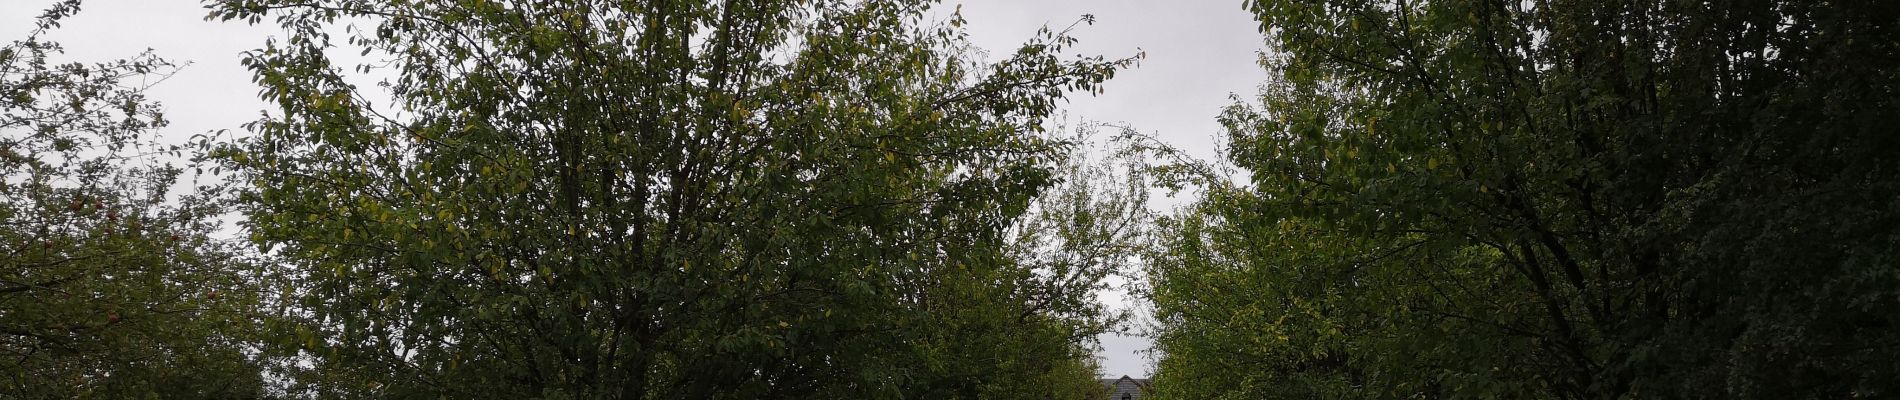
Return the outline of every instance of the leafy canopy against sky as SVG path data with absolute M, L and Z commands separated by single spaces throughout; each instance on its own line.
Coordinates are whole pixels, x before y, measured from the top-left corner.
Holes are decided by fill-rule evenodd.
M 1053 18 L 1057 3 L 858 1 L 326 1 L 213 1 L 181 14 L 193 29 L 250 29 L 237 34 L 127 35 L 127 26 L 62 37 L 92 13 L 138 13 L 150 4 L 63 2 L 2 54 L 0 249 L 0 339 L 6 389 L 34 397 L 221 396 L 423 397 L 1095 397 L 1095 371 L 1137 372 L 1095 359 L 1094 339 L 1133 325 L 1152 334 L 1159 363 L 1154 398 L 1454 397 L 1565 398 L 1679 397 L 1834 398 L 1890 395 L 1895 316 L 1893 126 L 1897 7 L 1877 2 L 1692 3 L 1387 1 L 1089 4 Z M 182 55 L 232 43 L 240 57 L 211 56 L 188 68 L 138 49 L 93 53 L 149 38 L 191 37 Z M 1134 293 L 1113 292 L 1116 271 L 1137 275 Z M 1126 295 L 1155 313 L 1123 321 Z M 1149 55 L 1141 67 L 1091 54 Z M 1259 93 L 1216 113 L 1224 93 Z M 247 81 L 198 84 L 195 70 Z

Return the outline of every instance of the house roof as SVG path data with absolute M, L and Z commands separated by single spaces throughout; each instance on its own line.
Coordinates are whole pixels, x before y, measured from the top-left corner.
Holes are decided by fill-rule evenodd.
M 1109 390 L 1110 400 L 1137 400 L 1143 397 L 1143 392 L 1150 386 L 1151 382 L 1149 379 L 1136 379 L 1125 375 L 1116 379 L 1101 379 L 1102 384 Z

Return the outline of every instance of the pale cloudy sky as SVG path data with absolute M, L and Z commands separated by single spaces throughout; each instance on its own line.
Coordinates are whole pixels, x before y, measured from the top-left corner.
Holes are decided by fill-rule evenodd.
M 1072 98 L 1067 110 L 1073 120 L 1123 124 L 1154 135 L 1205 160 L 1215 157 L 1215 136 L 1223 134 L 1215 119 L 1222 108 L 1232 103 L 1230 93 L 1249 98 L 1266 75 L 1256 62 L 1263 43 L 1256 22 L 1237 0 L 944 0 L 946 7 L 961 3 L 974 45 L 1004 55 L 1045 25 L 1059 30 L 1086 14 L 1095 15 L 1096 23 L 1070 32 L 1080 40 L 1076 52 L 1119 58 L 1145 51 L 1148 55 L 1138 68 L 1120 73 L 1106 85 L 1106 93 L 1097 97 L 1081 96 Z M 1144 337 L 1111 335 L 1102 338 L 1102 375 L 1145 377 L 1152 373 L 1152 362 L 1141 351 L 1148 349 L 1150 341 Z M 1136 311 L 1138 324 L 1148 320 L 1144 309 L 1117 290 L 1104 295 L 1105 302 Z M 1165 199 L 1155 204 L 1164 208 L 1176 203 Z M 1127 284 L 1118 279 L 1111 284 Z
M 1231 94 L 1251 95 L 1264 74 L 1254 63 L 1262 42 L 1255 23 L 1241 7 L 1240 0 L 944 0 L 944 8 L 961 4 L 974 45 L 1004 55 L 1045 25 L 1061 29 L 1086 14 L 1096 15 L 1096 24 L 1077 28 L 1072 34 L 1081 39 L 1076 52 L 1121 58 L 1146 50 L 1148 57 L 1139 68 L 1121 73 L 1108 84 L 1105 95 L 1074 97 L 1067 109 L 1073 122 L 1093 121 L 1126 124 L 1203 157 L 1213 157 L 1214 137 L 1221 133 L 1214 119 Z M 172 124 L 166 134 L 181 137 L 220 129 L 241 130 L 240 124 L 256 119 L 267 105 L 256 98 L 257 88 L 250 83 L 250 74 L 237 63 L 241 52 L 259 47 L 275 28 L 202 21 L 203 10 L 196 0 L 88 0 L 80 16 L 69 20 L 52 38 L 63 43 L 74 61 L 100 61 L 126 57 L 149 48 L 165 58 L 192 63 L 148 93 L 163 104 Z M 1148 340 L 1137 337 L 1103 337 L 1103 375 L 1148 376 L 1152 362 L 1138 352 L 1148 347 Z M 0 0 L 0 41 L 22 37 L 29 29 L 31 20 L 50 0 Z M 1104 295 L 1107 301 L 1123 308 L 1137 307 L 1118 291 Z

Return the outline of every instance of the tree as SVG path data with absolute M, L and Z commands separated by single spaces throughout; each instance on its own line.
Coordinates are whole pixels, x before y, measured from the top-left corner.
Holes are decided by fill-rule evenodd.
M 263 385 L 258 364 L 248 355 L 259 273 L 231 246 L 214 239 L 220 208 L 215 188 L 170 197 L 183 169 L 163 161 L 181 159 L 179 148 L 157 142 L 155 132 L 166 124 L 158 104 L 144 98 L 142 80 L 162 77 L 173 69 L 172 63 L 149 54 L 98 64 L 53 64 L 63 47 L 42 38 L 79 9 L 79 1 L 63 1 L 35 19 L 35 28 L 26 38 L 0 46 L 0 255 L 0 371 L 0 393 L 23 398 L 249 397 L 261 395 Z
M 1075 39 L 1049 30 L 998 64 L 970 61 L 955 14 L 942 24 L 923 24 L 926 1 L 423 1 L 233 1 L 214 2 L 214 18 L 257 23 L 274 16 L 288 36 L 246 57 L 265 98 L 280 108 L 249 127 L 256 135 L 217 151 L 247 189 L 240 195 L 252 239 L 301 273 L 273 355 L 292 368 L 296 391 L 327 397 L 779 398 L 1014 397 L 1020 388 L 1085 379 L 1086 345 L 1104 320 L 1080 286 L 1058 287 L 1006 239 L 1040 193 L 1060 182 L 1055 169 L 1069 145 L 1038 133 L 1063 95 L 1092 90 L 1134 60 L 1058 59 Z M 347 48 L 389 60 L 346 75 L 334 57 L 339 32 Z M 369 91 L 350 80 L 378 74 L 389 77 Z
M 1216 184 L 1198 206 L 1164 224 L 1166 246 L 1151 257 L 1151 290 L 1160 320 L 1160 392 L 1178 397 L 1417 397 L 1604 398 L 1640 397 L 1840 398 L 1892 396 L 1900 336 L 1891 333 L 1900 301 L 1900 271 L 1892 264 L 1897 235 L 1894 116 L 1900 8 L 1877 2 L 1521 2 L 1336 0 L 1321 2 L 1249 1 L 1274 49 L 1265 60 L 1274 74 L 1257 104 L 1236 106 L 1223 116 L 1233 145 L 1226 158 L 1252 178 L 1247 184 Z

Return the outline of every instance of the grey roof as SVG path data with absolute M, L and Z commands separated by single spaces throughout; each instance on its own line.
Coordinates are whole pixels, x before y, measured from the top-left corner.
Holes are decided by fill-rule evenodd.
M 1110 395 L 1109 400 L 1137 400 L 1143 397 L 1143 392 L 1151 383 L 1149 379 L 1135 379 L 1125 375 L 1117 379 L 1101 379 L 1102 384 L 1108 389 Z

